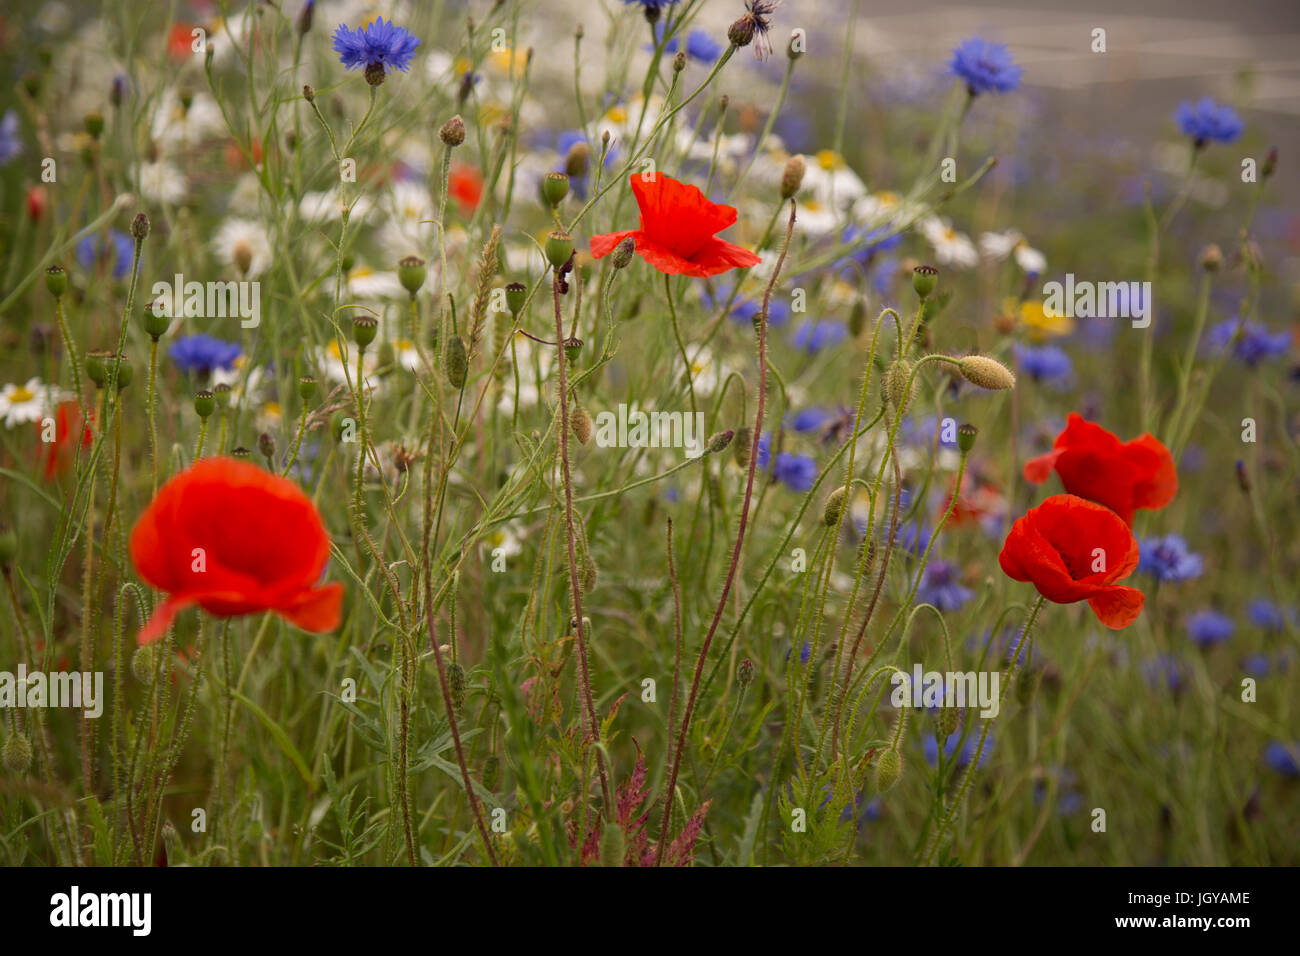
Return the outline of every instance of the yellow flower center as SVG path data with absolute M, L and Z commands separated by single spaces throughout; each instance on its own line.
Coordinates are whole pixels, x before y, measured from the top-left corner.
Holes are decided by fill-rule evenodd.
M 820 167 L 825 170 L 830 171 L 843 167 L 843 158 L 836 152 L 829 149 L 818 150 L 816 155 L 816 159 Z
M 16 386 L 9 397 L 12 404 L 32 401 L 36 397 L 35 394 L 24 386 Z

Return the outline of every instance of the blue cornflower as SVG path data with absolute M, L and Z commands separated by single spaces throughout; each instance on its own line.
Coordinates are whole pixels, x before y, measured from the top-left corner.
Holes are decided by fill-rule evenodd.
M 1295 613 L 1294 607 L 1284 607 L 1265 598 L 1256 598 L 1247 605 L 1247 616 L 1251 623 L 1262 630 L 1276 632 L 1284 629 L 1288 619 L 1294 619 Z
M 1217 103 L 1213 98 L 1207 96 L 1196 102 L 1187 101 L 1178 106 L 1175 117 L 1183 134 L 1192 138 L 1198 148 L 1211 141 L 1231 143 L 1240 137 L 1245 126 L 1236 112 L 1229 106 Z
M 802 493 L 810 490 L 816 481 L 818 474 L 818 467 L 814 459 L 810 457 L 781 451 L 777 456 L 774 471 L 776 479 L 791 489 Z
M 1190 639 L 1202 649 L 1227 641 L 1232 635 L 1235 629 L 1234 621 L 1228 616 L 1213 610 L 1203 610 L 1190 617 L 1186 626 Z
M 1148 685 L 1153 688 L 1164 688 L 1176 694 L 1182 690 L 1187 681 L 1187 670 L 1181 659 L 1171 654 L 1160 654 L 1142 663 L 1141 668 Z
M 224 341 L 204 334 L 193 334 L 179 339 L 172 344 L 168 353 L 177 366 L 185 371 L 194 372 L 206 377 L 213 369 L 230 369 L 243 350 L 238 343 Z
M 1274 771 L 1283 777 L 1294 778 L 1300 777 L 1300 743 L 1293 743 L 1289 747 L 1280 741 L 1270 741 L 1266 746 L 1263 756 L 1264 762 Z
M 959 583 L 960 571 L 953 563 L 941 560 L 934 560 L 929 562 L 922 576 L 916 595 L 918 602 L 932 605 L 942 612 L 956 611 L 974 597 L 974 592 Z
M 842 342 L 848 335 L 847 327 L 843 323 L 831 320 L 807 320 L 801 324 L 791 337 L 790 342 L 796 348 L 812 354 L 822 349 Z
M 817 407 L 809 407 L 789 415 L 786 420 L 786 425 L 796 432 L 807 432 L 819 430 L 837 416 L 829 409 Z
M 664 7 L 670 6 L 676 4 L 679 0 L 623 0 L 624 5 L 631 6 L 638 6 L 642 8 L 648 20 L 652 22 L 657 21 Z
M 761 301 L 751 300 L 740 300 L 733 306 L 730 314 L 732 319 L 738 322 L 752 323 L 754 319 L 761 311 L 762 306 Z M 791 313 L 790 304 L 781 298 L 773 297 L 769 303 L 768 314 L 768 325 L 772 327 L 782 326 L 789 320 Z
M 806 665 L 809 661 L 811 654 L 811 644 L 808 642 L 803 642 L 801 646 L 799 655 L 800 663 Z M 785 658 L 786 662 L 789 662 L 792 649 L 788 649 Z
M 1273 666 L 1271 660 L 1267 654 L 1257 652 L 1246 655 L 1241 662 L 1242 670 L 1247 674 L 1257 677 L 1267 676 L 1272 670 Z
M 1023 70 L 1014 61 L 1008 48 L 1004 44 L 993 43 L 976 36 L 962 41 L 953 51 L 949 67 L 950 72 L 964 81 L 972 96 L 987 92 L 1004 93 L 1013 91 L 1019 86 Z
M 86 235 L 76 245 L 76 255 L 79 263 L 85 270 L 91 270 L 101 262 L 111 263 L 113 279 L 121 279 L 129 273 L 134 252 L 134 242 L 130 236 L 118 230 L 109 230 L 107 243 L 100 234 Z
M 687 33 L 685 47 L 687 57 L 700 62 L 711 63 L 717 59 L 723 50 L 723 46 L 712 38 L 705 30 L 693 29 Z M 675 54 L 680 46 L 679 36 L 674 36 L 663 46 L 666 53 Z M 663 41 L 664 24 L 660 22 L 654 28 L 656 44 Z M 647 45 L 645 49 L 653 51 L 653 46 Z
M 11 107 L 0 120 L 0 165 L 5 165 L 22 152 L 22 146 L 19 137 L 19 119 L 17 114 Z
M 421 40 L 402 28 L 379 17 L 367 26 L 354 31 L 340 24 L 333 35 L 333 49 L 338 54 L 343 65 L 349 70 L 359 67 L 370 67 L 390 68 L 406 72 Z
M 1069 355 L 1061 348 L 1055 345 L 1033 346 L 1023 346 L 1016 342 L 1013 349 L 1022 370 L 1037 382 L 1044 382 L 1061 387 L 1068 385 L 1073 375 L 1073 366 Z
M 958 745 L 962 742 L 963 728 L 959 727 L 947 739 L 944 746 L 944 756 L 950 760 L 955 760 L 955 767 L 962 768 L 969 764 L 974 758 L 977 751 L 982 730 L 976 727 L 972 727 L 961 747 L 961 751 L 956 753 Z M 938 763 L 938 743 L 934 734 L 923 734 L 923 750 L 925 759 L 929 765 L 934 766 Z M 989 761 L 994 742 L 994 734 L 989 732 L 977 766 L 982 767 Z
M 1176 534 L 1148 539 L 1141 543 L 1138 571 L 1152 576 L 1162 582 L 1175 582 L 1197 578 L 1202 574 L 1204 563 L 1200 555 L 1189 552 L 1186 543 L 1182 537 Z
M 877 254 L 892 250 L 901 244 L 904 235 L 899 231 L 891 231 L 891 227 L 886 224 L 869 230 L 862 226 L 850 224 L 841 232 L 841 240 L 846 246 L 861 242 L 863 246 L 842 258 L 838 264 L 841 268 L 856 263 L 863 266 L 870 264 Z
M 1285 354 L 1289 348 L 1289 334 L 1284 332 L 1271 333 L 1263 324 L 1252 321 L 1240 322 L 1236 317 L 1216 324 L 1207 335 L 1207 343 L 1212 350 L 1221 353 L 1231 345 L 1235 357 L 1247 365 L 1252 367 L 1269 358 Z M 1239 324 L 1241 328 L 1241 337 L 1234 342 Z

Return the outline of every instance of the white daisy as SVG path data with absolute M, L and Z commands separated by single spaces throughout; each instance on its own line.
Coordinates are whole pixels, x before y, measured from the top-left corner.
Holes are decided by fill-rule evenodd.
M 170 204 L 179 204 L 185 199 L 188 189 L 187 181 L 183 174 L 172 164 L 160 160 L 150 163 L 139 164 L 135 169 L 134 176 L 138 178 L 140 194 L 146 198 L 158 202 Z
M 253 220 L 230 218 L 223 222 L 212 242 L 214 253 L 219 261 L 244 279 L 256 279 L 268 270 L 272 261 L 272 253 L 264 225 Z
M 198 145 L 208 138 L 226 132 L 225 122 L 219 106 L 211 95 L 203 92 L 195 92 L 187 110 L 174 89 L 168 89 L 163 94 L 153 114 L 151 133 L 154 140 L 164 146 L 176 146 L 181 147 Z
M 934 249 L 936 260 L 941 264 L 964 268 L 972 267 L 978 263 L 978 253 L 974 244 L 968 236 L 955 230 L 949 221 L 932 216 L 921 222 L 921 232 Z
M 43 384 L 40 379 L 33 377 L 24 384 L 7 384 L 0 388 L 0 418 L 3 418 L 6 428 L 11 429 L 17 425 L 41 420 L 64 396 L 56 386 Z

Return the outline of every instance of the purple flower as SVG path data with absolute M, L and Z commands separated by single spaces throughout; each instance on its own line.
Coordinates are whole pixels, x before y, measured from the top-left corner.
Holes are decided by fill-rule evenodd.
M 6 111 L 0 122 L 0 165 L 5 165 L 22 152 L 22 146 L 19 137 L 19 120 L 17 114 L 12 108 Z
M 687 33 L 685 47 L 687 57 L 700 62 L 713 63 L 721 54 L 724 48 L 704 30 L 692 29 Z M 664 46 L 664 52 L 674 54 L 679 50 L 680 42 L 678 36 L 672 36 Z M 654 28 L 656 43 L 663 42 L 664 23 L 658 22 Z M 653 47 L 647 45 L 645 49 L 653 51 Z
M 1142 663 L 1141 668 L 1148 685 L 1154 689 L 1162 687 L 1177 695 L 1186 684 L 1187 670 L 1180 658 L 1170 654 L 1160 654 Z
M 1224 352 L 1231 346 L 1235 357 L 1247 365 L 1252 367 L 1269 358 L 1286 354 L 1289 348 L 1289 335 L 1286 331 L 1271 333 L 1263 324 L 1252 321 L 1240 322 L 1235 318 L 1218 323 L 1212 327 L 1207 336 L 1207 343 L 1214 352 Z M 1241 329 L 1240 338 L 1236 338 L 1239 325 Z
M 973 598 L 974 592 L 959 583 L 960 572 L 955 565 L 946 561 L 934 560 L 929 562 L 922 576 L 916 595 L 918 602 L 932 605 L 942 612 L 956 611 Z
M 406 72 L 421 41 L 404 29 L 379 17 L 367 26 L 353 31 L 345 25 L 339 25 L 333 36 L 333 48 L 347 70 L 359 67 L 379 66 Z
M 837 416 L 827 408 L 809 407 L 789 415 L 786 420 L 787 426 L 798 432 L 807 432 L 819 430 Z
M 109 231 L 107 243 L 99 234 L 86 235 L 77 243 L 76 254 L 79 264 L 88 271 L 92 269 L 100 262 L 110 262 L 112 267 L 112 277 L 119 280 L 130 272 L 134 251 L 134 242 L 129 235 L 115 229 Z
M 777 455 L 774 473 L 776 479 L 791 489 L 803 493 L 809 491 L 816 481 L 818 474 L 818 466 L 812 458 L 787 452 L 781 452 Z
M 1183 134 L 1192 138 L 1198 148 L 1211 141 L 1231 143 L 1240 137 L 1245 126 L 1234 110 L 1229 106 L 1217 103 L 1213 98 L 1207 96 L 1196 102 L 1187 101 L 1178 106 L 1175 117 Z
M 194 334 L 177 339 L 168 350 L 168 354 L 179 368 L 185 371 L 194 372 L 205 378 L 214 369 L 229 369 L 243 351 L 238 343 L 224 341 L 204 334 Z
M 978 749 L 982 729 L 973 725 L 962 744 L 963 728 L 959 726 L 946 740 L 943 751 L 946 758 L 955 760 L 955 766 L 959 768 L 965 767 L 973 760 Z M 936 766 L 938 762 L 938 743 L 934 734 L 924 734 L 923 739 L 923 750 L 925 759 L 929 765 Z M 977 766 L 982 767 L 989 761 L 994 741 L 994 734 L 989 732 Z M 960 743 L 961 751 L 956 751 Z
M 754 319 L 761 311 L 762 305 L 760 301 L 752 300 L 740 300 L 732 308 L 730 315 L 734 321 L 752 323 Z M 768 312 L 768 325 L 774 327 L 783 325 L 789 320 L 791 313 L 789 304 L 781 298 L 774 297 L 770 300 Z
M 1284 607 L 1265 598 L 1256 598 L 1247 605 L 1247 617 L 1253 625 L 1265 631 L 1278 632 L 1284 629 L 1288 620 L 1294 620 L 1295 614 L 1295 607 Z
M 1282 776 L 1293 779 L 1300 776 L 1300 743 L 1292 743 L 1289 747 L 1280 741 L 1270 741 L 1265 748 L 1263 756 L 1264 762 L 1275 772 Z
M 949 67 L 949 72 L 963 80 L 972 96 L 987 92 L 1004 93 L 1013 91 L 1019 86 L 1023 70 L 1014 61 L 1009 50 L 1005 45 L 991 42 L 977 36 L 962 41 L 953 51 Z
M 1197 578 L 1202 574 L 1204 563 L 1200 555 L 1189 552 L 1185 540 L 1176 534 L 1148 539 L 1141 543 L 1138 571 L 1152 576 L 1161 582 L 1176 582 Z
M 1017 343 L 1012 347 L 1022 370 L 1037 382 L 1045 382 L 1061 388 L 1070 384 L 1073 374 L 1072 360 L 1062 348 L 1054 345 L 1036 346 L 1023 346 Z
M 796 348 L 813 354 L 822 349 L 837 344 L 847 338 L 848 332 L 847 328 L 843 323 L 831 320 L 808 320 L 803 322 L 791 337 L 790 342 Z
M 1201 648 L 1205 649 L 1227 641 L 1232 635 L 1235 629 L 1235 624 L 1231 618 L 1214 610 L 1203 610 L 1190 617 L 1187 622 L 1187 629 L 1190 639 Z

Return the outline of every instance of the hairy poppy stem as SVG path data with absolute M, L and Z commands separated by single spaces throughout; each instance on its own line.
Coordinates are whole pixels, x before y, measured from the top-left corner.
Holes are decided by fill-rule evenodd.
M 683 715 L 664 796 L 665 803 L 655 855 L 655 866 L 661 865 L 665 847 L 668 841 L 672 809 L 682 753 L 684 749 L 704 667 L 712 640 L 720 623 L 736 575 L 747 526 L 757 464 L 758 440 L 762 433 L 767 377 L 766 334 L 771 297 L 786 257 L 793 234 L 796 217 L 796 202 L 791 198 L 785 240 L 765 292 L 757 329 L 759 381 L 753 441 L 750 452 L 745 493 L 740 514 L 736 539 L 723 589 L 701 648 L 694 672 L 691 689 Z

